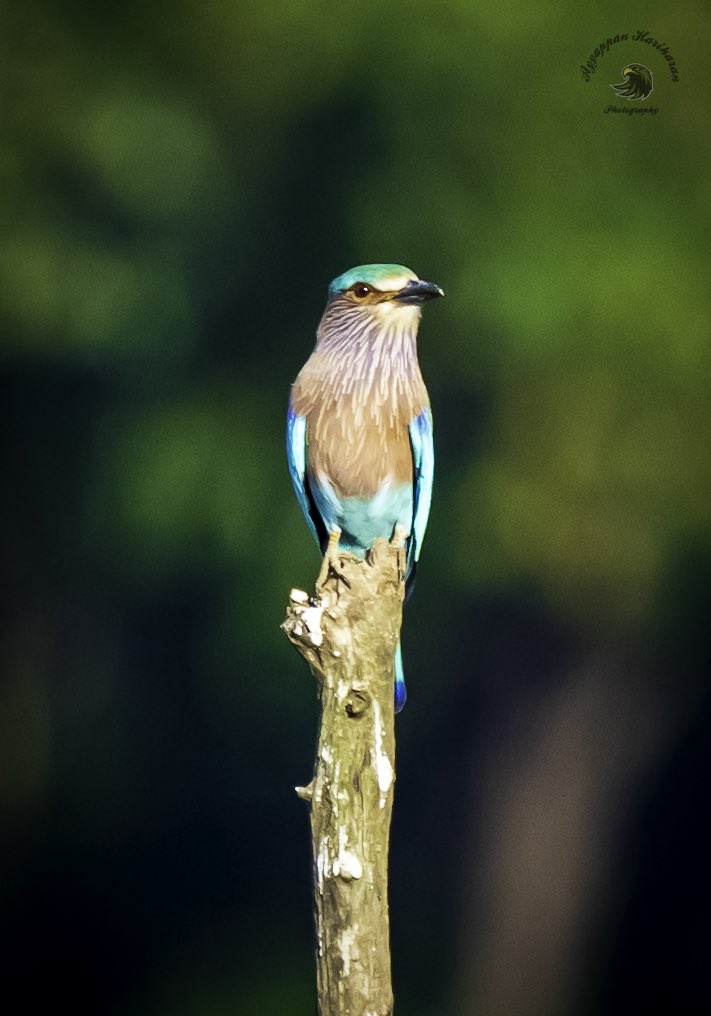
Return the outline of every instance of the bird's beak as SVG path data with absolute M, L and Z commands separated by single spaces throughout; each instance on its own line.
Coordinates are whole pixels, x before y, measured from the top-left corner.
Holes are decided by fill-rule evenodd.
M 436 284 L 422 280 L 417 279 L 409 281 L 407 285 L 396 294 L 394 298 L 397 302 L 408 304 L 418 304 L 434 298 L 444 296 L 444 291 Z

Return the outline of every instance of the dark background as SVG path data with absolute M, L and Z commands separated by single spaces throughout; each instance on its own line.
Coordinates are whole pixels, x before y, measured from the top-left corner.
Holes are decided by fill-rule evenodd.
M 597 4 L 590 14 L 569 0 L 531 7 L 519 0 L 476 3 L 174 2 L 91 4 L 30 0 L 4 5 L 0 18 L 0 319 L 3 428 L 1 726 L 3 983 L 29 1010 L 42 992 L 75 1013 L 139 1016 L 305 1015 L 314 1012 L 307 811 L 292 790 L 311 774 L 317 715 L 314 683 L 279 631 L 290 587 L 312 584 L 319 559 L 292 494 L 284 459 L 284 415 L 289 386 L 310 351 L 329 280 L 359 262 L 398 261 L 445 287 L 447 299 L 426 307 L 419 352 L 435 410 L 438 472 L 417 590 L 405 615 L 404 650 L 410 700 L 398 723 L 398 776 L 391 859 L 393 962 L 398 1012 L 416 1016 L 587 1016 L 705 1012 L 708 991 L 708 665 L 710 376 L 709 12 L 706 3 Z M 653 69 L 655 116 L 605 114 L 624 65 L 637 60 Z M 639 42 L 615 43 L 586 84 L 579 69 L 602 39 L 641 28 L 669 46 L 680 72 L 675 84 L 660 52 Z

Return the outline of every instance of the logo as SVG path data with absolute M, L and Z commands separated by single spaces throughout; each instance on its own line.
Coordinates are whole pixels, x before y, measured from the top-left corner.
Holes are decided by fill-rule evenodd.
M 612 48 L 620 46 L 619 55 L 630 61 L 622 66 L 620 73 L 622 80 L 609 86 L 618 98 L 627 101 L 621 106 L 603 105 L 602 113 L 640 114 L 654 117 L 659 111 L 659 107 L 651 105 L 641 106 L 634 103 L 644 103 L 655 90 L 660 95 L 660 85 L 669 80 L 663 68 L 667 68 L 672 83 L 679 82 L 679 71 L 676 59 L 668 44 L 652 36 L 648 30 L 639 29 L 635 33 L 619 32 L 600 41 L 580 68 L 583 80 L 588 84 L 592 81 L 601 63 Z M 608 84 L 613 72 L 605 75 Z M 646 62 L 636 62 L 640 58 Z M 598 87 L 603 83 L 595 82 Z
M 653 75 L 651 70 L 644 65 L 635 63 L 625 67 L 620 71 L 625 81 L 618 84 L 611 84 L 610 87 L 615 91 L 617 95 L 628 100 L 643 100 L 649 97 L 653 89 Z

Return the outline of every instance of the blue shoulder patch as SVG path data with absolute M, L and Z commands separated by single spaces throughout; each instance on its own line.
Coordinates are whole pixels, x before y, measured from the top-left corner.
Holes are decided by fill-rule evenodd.
M 409 433 L 413 456 L 414 476 L 414 499 L 412 535 L 410 553 L 414 562 L 418 560 L 428 521 L 432 495 L 434 472 L 433 424 L 431 410 L 426 408 L 409 424 Z
M 287 456 L 290 475 L 297 499 L 316 542 L 320 543 L 314 521 L 311 514 L 311 509 L 306 490 L 306 422 L 305 418 L 296 414 L 290 404 L 287 415 Z

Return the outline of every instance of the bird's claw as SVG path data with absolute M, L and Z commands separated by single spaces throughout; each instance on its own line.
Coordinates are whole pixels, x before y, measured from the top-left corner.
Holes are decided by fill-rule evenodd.
M 331 573 L 335 574 L 338 578 L 344 582 L 346 586 L 350 587 L 350 583 L 346 577 L 340 559 L 340 548 L 339 544 L 341 529 L 337 527 L 329 533 L 328 542 L 316 584 L 317 590 L 322 590 Z
M 401 582 L 405 581 L 407 570 L 406 542 L 408 535 L 407 531 L 402 525 L 397 524 L 390 544 L 398 550 L 398 574 Z

